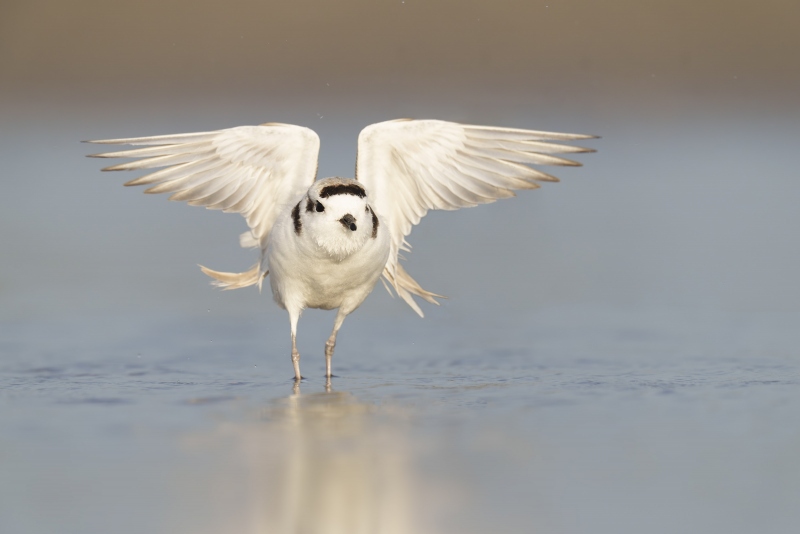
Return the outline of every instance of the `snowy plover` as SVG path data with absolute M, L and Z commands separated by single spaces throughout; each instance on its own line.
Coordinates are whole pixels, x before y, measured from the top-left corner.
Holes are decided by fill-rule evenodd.
M 331 361 L 337 334 L 345 318 L 363 302 L 381 275 L 390 294 L 389 284 L 420 316 L 424 315 L 411 294 L 436 305 L 439 295 L 425 290 L 398 264 L 400 250 L 410 250 L 405 238 L 429 210 L 469 207 L 513 196 L 513 190 L 538 188 L 541 181 L 559 181 L 529 165 L 581 165 L 551 154 L 589 152 L 594 150 L 550 142 L 593 138 L 596 136 L 466 125 L 443 121 L 403 119 L 372 124 L 359 134 L 355 179 L 337 178 L 316 179 L 319 138 L 314 131 L 300 126 L 272 123 L 206 132 L 95 141 L 91 143 L 141 145 L 146 147 L 99 154 L 91 157 L 141 159 L 108 167 L 102 170 L 162 169 L 130 181 L 124 185 L 151 185 L 145 193 L 172 193 L 170 199 L 244 215 L 250 230 L 240 237 L 241 246 L 260 249 L 260 261 L 243 273 L 224 273 L 201 267 L 224 290 L 258 285 L 268 276 L 275 301 L 289 313 L 295 380 L 301 379 L 296 341 L 297 322 L 304 308 L 338 309 L 332 332 L 325 346 L 326 376 L 331 377 Z

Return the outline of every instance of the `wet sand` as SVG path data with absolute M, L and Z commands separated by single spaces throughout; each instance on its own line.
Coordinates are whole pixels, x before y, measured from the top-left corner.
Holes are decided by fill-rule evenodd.
M 265 342 L 260 328 L 220 319 L 167 317 L 125 325 L 126 332 L 114 331 L 114 318 L 2 325 L 4 356 L 0 372 L 2 478 L 0 504 L 3 532 L 487 532 L 592 532 L 701 530 L 707 532 L 751 532 L 768 524 L 770 532 L 789 532 L 800 517 L 794 504 L 800 492 L 800 472 L 797 468 L 800 361 L 792 351 L 797 335 L 772 324 L 770 352 L 757 351 L 753 341 L 720 348 L 715 339 L 743 336 L 737 317 L 708 321 L 697 330 L 698 317 L 673 317 L 666 329 L 667 314 L 610 314 L 572 308 L 519 319 L 508 326 L 501 345 L 478 347 L 473 340 L 492 337 L 472 324 L 470 343 L 452 344 L 457 323 L 441 319 L 438 333 L 417 323 L 417 335 L 393 340 L 391 350 L 377 351 L 390 329 L 368 318 L 353 319 L 348 343 L 337 355 L 337 375 L 329 391 L 322 376 L 322 355 L 305 354 L 308 379 L 294 388 L 283 342 Z M 32 330 L 49 332 L 48 346 L 32 347 Z M 213 333 L 215 339 L 188 345 Z

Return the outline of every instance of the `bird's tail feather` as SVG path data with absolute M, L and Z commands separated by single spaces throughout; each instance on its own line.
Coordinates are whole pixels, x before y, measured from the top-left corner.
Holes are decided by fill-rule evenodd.
M 392 285 L 397 293 L 420 317 L 424 317 L 424 314 L 417 303 L 413 300 L 412 293 L 422 298 L 426 301 L 433 304 L 439 305 L 439 302 L 434 298 L 447 298 L 445 296 L 433 293 L 423 289 L 404 269 L 398 262 L 395 266 L 395 272 L 391 273 L 388 269 L 385 269 L 383 275 Z
M 260 270 L 260 264 L 256 263 L 250 270 L 240 273 L 232 273 L 215 271 L 200 265 L 202 272 L 215 280 L 212 284 L 225 290 L 238 289 L 258 284 L 260 290 L 261 282 L 268 272 L 262 274 Z

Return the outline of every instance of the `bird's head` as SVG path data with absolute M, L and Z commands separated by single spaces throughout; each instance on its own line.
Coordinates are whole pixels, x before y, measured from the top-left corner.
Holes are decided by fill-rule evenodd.
M 302 203 L 304 228 L 308 228 L 309 234 L 319 246 L 325 250 L 331 257 L 342 260 L 363 247 L 372 234 L 373 226 L 372 216 L 367 200 L 367 193 L 363 186 L 356 180 L 336 177 L 319 180 L 309 189 L 305 203 Z

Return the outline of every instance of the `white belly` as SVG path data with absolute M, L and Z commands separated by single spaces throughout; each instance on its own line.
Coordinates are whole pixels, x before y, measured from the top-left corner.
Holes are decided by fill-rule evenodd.
M 325 309 L 341 308 L 348 313 L 358 307 L 373 289 L 387 261 L 389 252 L 389 240 L 385 232 L 376 239 L 369 239 L 360 250 L 341 260 L 332 259 L 306 235 L 297 236 L 289 225 L 282 225 L 274 229 L 281 236 L 273 240 L 267 251 L 270 282 L 275 301 L 282 307 L 288 309 L 320 308 Z

